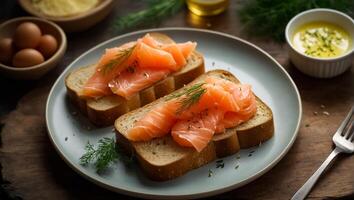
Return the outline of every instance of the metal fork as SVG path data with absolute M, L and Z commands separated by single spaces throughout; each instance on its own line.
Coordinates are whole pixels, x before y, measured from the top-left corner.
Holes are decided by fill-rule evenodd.
M 292 200 L 303 200 L 308 194 L 318 179 L 321 175 L 327 168 L 337 155 L 341 153 L 353 153 L 354 151 L 354 130 L 353 126 L 354 120 L 353 114 L 354 110 L 354 106 L 352 106 L 350 111 L 338 129 L 333 137 L 333 142 L 335 143 L 336 147 L 318 169 L 308 180 L 295 194 L 291 199 Z

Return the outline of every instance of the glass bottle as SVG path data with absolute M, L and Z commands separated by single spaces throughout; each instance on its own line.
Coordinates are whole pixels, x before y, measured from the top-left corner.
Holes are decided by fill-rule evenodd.
M 190 11 L 199 16 L 210 16 L 219 14 L 223 12 L 227 8 L 229 4 L 229 0 L 187 0 L 187 5 Z

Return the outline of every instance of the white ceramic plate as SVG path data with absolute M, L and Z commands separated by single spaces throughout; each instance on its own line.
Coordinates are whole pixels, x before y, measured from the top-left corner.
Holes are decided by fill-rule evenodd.
M 173 198 L 178 198 L 182 199 L 203 197 L 217 194 L 237 188 L 254 180 L 272 168 L 287 152 L 295 140 L 299 126 L 302 112 L 299 93 L 293 81 L 284 69 L 270 56 L 259 48 L 234 36 L 212 31 L 184 28 L 165 28 L 145 30 L 127 34 L 114 38 L 96 46 L 82 55 L 72 62 L 54 84 L 48 98 L 46 110 L 46 120 L 49 136 L 55 148 L 66 163 L 79 174 L 91 181 L 107 189 L 121 193 L 146 198 L 158 198 L 162 199 Z M 111 127 L 103 128 L 95 128 L 81 115 L 73 115 L 77 110 L 68 100 L 64 83 L 64 79 L 69 72 L 76 68 L 94 63 L 98 60 L 106 48 L 117 46 L 142 36 L 148 32 L 161 32 L 170 36 L 178 42 L 189 41 L 194 41 L 198 42 L 197 50 L 204 54 L 207 70 L 219 68 L 229 70 L 243 82 L 251 84 L 256 95 L 260 97 L 273 111 L 275 126 L 275 133 L 274 137 L 257 148 L 241 150 L 238 154 L 240 159 L 235 155 L 224 158 L 225 168 L 216 168 L 215 162 L 192 171 L 177 179 L 165 182 L 154 182 L 144 176 L 138 166 L 126 167 L 123 163 L 119 162 L 102 175 L 98 175 L 92 166 L 80 166 L 79 159 L 84 152 L 84 147 L 88 140 L 95 145 L 101 137 L 115 137 Z M 213 175 L 208 177 L 209 168 L 213 171 Z M 248 154 L 251 150 L 255 151 L 249 158 Z M 240 167 L 235 169 L 236 164 Z

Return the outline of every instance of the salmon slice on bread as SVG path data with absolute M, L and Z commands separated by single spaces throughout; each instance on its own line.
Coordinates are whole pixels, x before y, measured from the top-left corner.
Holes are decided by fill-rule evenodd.
M 180 88 L 187 84 L 205 72 L 203 56 L 198 51 L 193 51 L 187 58 L 184 66 L 178 71 L 171 73 L 161 80 L 159 80 L 139 91 L 128 99 L 118 95 L 113 95 L 113 94 L 97 98 L 88 98 L 82 95 L 82 92 L 85 85 L 97 70 L 97 64 L 95 64 L 77 69 L 68 74 L 65 80 L 65 84 L 67 89 L 67 93 L 70 99 L 89 119 L 94 125 L 103 126 L 112 125 L 117 118 L 123 114 L 147 104 Z M 158 42 L 166 45 L 166 48 L 169 48 L 169 44 L 176 44 L 169 36 L 159 33 L 150 33 L 151 37 Z M 183 43 L 181 46 L 181 54 L 185 54 Z M 172 52 L 172 48 L 167 50 Z
M 258 145 L 272 137 L 274 132 L 273 115 L 271 109 L 257 97 L 255 97 L 256 105 L 257 109 L 255 114 L 248 120 L 234 127 L 228 128 L 221 133 L 215 134 L 205 148 L 199 151 L 193 148 L 180 146 L 169 133 L 163 136 L 146 141 L 135 141 L 129 140 L 129 131 L 133 128 L 135 123 L 144 116 L 151 110 L 167 101 L 171 95 L 177 94 L 185 89 L 210 77 L 214 77 L 224 79 L 236 83 L 241 83 L 238 79 L 229 72 L 222 70 L 212 70 L 200 76 L 182 88 L 174 92 L 170 95 L 159 99 L 142 107 L 121 116 L 115 121 L 116 139 L 117 144 L 121 147 L 128 153 L 133 153 L 136 157 L 141 168 L 150 179 L 158 181 L 164 181 L 176 178 L 186 173 L 191 170 L 202 166 L 218 158 L 227 156 L 236 153 L 242 148 L 247 148 Z

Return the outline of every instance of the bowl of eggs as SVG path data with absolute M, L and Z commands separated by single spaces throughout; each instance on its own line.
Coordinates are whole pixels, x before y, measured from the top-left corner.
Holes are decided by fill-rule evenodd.
M 7 21 L 0 25 L 0 73 L 8 77 L 16 79 L 37 79 L 41 77 L 50 70 L 55 67 L 63 56 L 66 50 L 67 44 L 65 33 L 63 31 L 60 27 L 53 23 L 43 19 L 32 17 L 20 17 Z

